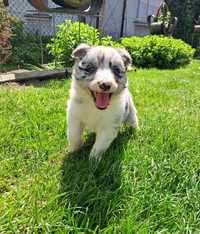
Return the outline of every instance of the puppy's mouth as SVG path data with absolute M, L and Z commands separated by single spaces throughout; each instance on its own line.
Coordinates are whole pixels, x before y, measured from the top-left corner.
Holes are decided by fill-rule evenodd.
M 94 100 L 95 104 L 98 109 L 103 110 L 107 108 L 109 106 L 111 97 L 112 95 L 112 93 L 97 92 L 90 90 L 91 93 Z

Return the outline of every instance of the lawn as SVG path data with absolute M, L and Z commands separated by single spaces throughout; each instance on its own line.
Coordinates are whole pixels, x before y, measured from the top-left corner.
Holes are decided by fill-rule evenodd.
M 184 68 L 175 70 L 140 69 L 129 73 L 129 84 L 139 113 L 140 131 L 135 134 L 128 128 L 122 128 L 120 134 L 104 157 L 96 171 L 91 170 L 88 160 L 88 156 L 93 139 L 90 135 L 85 137 L 86 143 L 80 153 L 69 155 L 67 151 L 67 143 L 65 133 L 66 125 L 65 108 L 70 84 L 70 80 L 60 80 L 26 86 L 20 86 L 4 85 L 0 87 L 0 233 L 123 233 L 127 234 L 138 233 L 200 233 L 200 61 L 194 61 L 190 65 Z

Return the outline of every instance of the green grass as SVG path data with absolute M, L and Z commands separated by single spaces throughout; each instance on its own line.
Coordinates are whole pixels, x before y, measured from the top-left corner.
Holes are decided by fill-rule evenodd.
M 70 156 L 67 152 L 67 143 L 65 133 L 66 125 L 65 108 L 70 84 L 70 80 L 60 81 L 51 81 L 40 86 L 15 87 L 5 86 L 0 87 L 0 233 L 123 233 L 200 233 L 200 61 L 194 61 L 190 66 L 176 70 L 140 70 L 129 73 L 130 87 L 139 113 L 140 131 L 134 135 L 129 129 L 123 128 L 118 137 L 104 157 L 96 171 L 91 171 L 88 160 L 88 155 L 92 145 L 92 137 L 87 137 L 87 142 L 81 152 Z

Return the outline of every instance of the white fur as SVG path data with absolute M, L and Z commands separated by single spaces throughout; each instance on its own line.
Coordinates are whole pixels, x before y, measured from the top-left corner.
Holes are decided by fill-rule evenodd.
M 70 98 L 68 102 L 68 130 L 69 150 L 72 151 L 78 150 L 82 144 L 81 136 L 85 128 L 92 132 L 96 133 L 96 141 L 92 149 L 90 154 L 90 158 L 97 158 L 105 152 L 117 135 L 119 128 L 123 122 L 128 121 L 136 129 L 138 125 L 138 122 L 135 108 L 131 99 L 130 93 L 127 88 L 125 89 L 119 94 L 115 96 L 113 95 L 111 102 L 109 106 L 106 110 L 100 110 L 95 107 L 93 100 L 89 91 L 81 88 L 76 85 L 76 80 L 73 79 L 70 92 Z M 125 108 L 127 101 L 129 104 L 128 108 L 129 108 L 128 112 L 125 112 Z

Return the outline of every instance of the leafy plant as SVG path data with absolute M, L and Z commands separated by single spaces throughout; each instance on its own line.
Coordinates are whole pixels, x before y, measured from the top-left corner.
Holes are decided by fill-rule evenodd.
M 187 64 L 190 62 L 194 55 L 195 50 L 189 45 L 179 39 L 175 39 L 171 37 L 158 36 L 154 35 L 154 36 L 139 37 L 135 37 L 123 38 L 121 41 L 122 45 L 129 51 L 132 57 L 133 61 L 136 66 L 143 67 L 148 67 L 169 68 L 175 68 L 179 66 Z
M 47 46 L 51 55 L 53 55 L 56 61 L 58 62 L 62 62 L 67 66 L 71 66 L 73 62 L 73 59 L 71 58 L 71 54 L 73 50 L 77 45 L 81 43 L 94 44 L 98 44 L 99 42 L 99 33 L 97 29 L 86 24 L 77 22 L 73 22 L 70 20 L 65 20 L 65 22 L 59 25 L 59 30 L 55 36 Z
M 99 42 L 99 45 L 106 46 L 110 46 L 118 48 L 124 48 L 124 47 L 121 43 L 114 41 L 113 40 L 112 36 L 105 36 L 107 37 L 102 37 Z
M 2 2 L 0 2 L 0 64 L 4 63 L 7 61 L 11 54 L 11 46 L 10 39 L 12 35 L 11 26 L 11 17 L 8 15 L 6 10 Z

